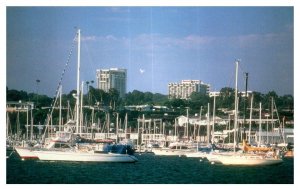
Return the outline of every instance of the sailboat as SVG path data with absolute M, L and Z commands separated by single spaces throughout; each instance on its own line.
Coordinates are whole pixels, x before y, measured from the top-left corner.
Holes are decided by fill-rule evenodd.
M 271 149 L 273 148 L 259 147 L 251 147 L 247 145 L 245 139 L 243 142 L 243 152 L 237 153 L 230 155 L 222 155 L 218 157 L 219 160 L 222 164 L 227 165 L 272 165 L 279 164 L 283 162 L 279 153 L 279 150 Z
M 282 163 L 283 161 L 279 154 L 279 151 L 276 151 L 262 150 L 258 147 L 257 149 L 249 147 L 246 144 L 244 140 L 243 151 L 241 152 L 236 152 L 236 140 L 237 118 L 237 109 L 238 111 L 237 103 L 237 85 L 238 67 L 239 61 L 236 61 L 236 65 L 235 92 L 235 111 L 234 126 L 235 130 L 234 137 L 234 150 L 233 154 L 221 154 L 217 157 L 220 162 L 224 165 L 243 165 L 248 166 L 269 165 L 274 165 Z M 268 152 L 263 152 L 266 151 Z
M 75 146 L 72 146 L 64 148 L 57 148 L 42 149 L 34 150 L 33 153 L 37 156 L 39 160 L 64 161 L 74 161 L 97 162 L 135 162 L 139 160 L 133 155 L 134 151 L 131 146 L 127 145 L 106 144 L 105 146 L 102 146 L 102 149 L 95 149 L 95 146 L 89 145 L 81 146 L 80 143 L 76 143 L 76 138 L 68 141 L 70 145 L 75 142 Z M 76 125 L 75 129 L 70 127 L 67 132 L 71 132 L 73 136 L 74 135 L 80 137 L 81 130 L 81 126 L 79 126 L 79 109 L 80 111 L 79 99 L 80 95 L 79 92 L 80 58 L 80 29 L 78 29 L 77 34 L 78 49 L 77 72 L 77 84 L 76 107 L 76 119 L 75 123 Z
M 153 148 L 152 151 L 155 155 L 166 156 L 181 156 L 185 155 L 194 151 L 193 149 L 189 149 L 186 145 L 180 143 L 176 143 L 173 145 L 168 146 L 170 147 L 160 148 Z
M 57 161 L 74 161 L 97 162 L 134 162 L 138 161 L 136 157 L 133 154 L 134 152 L 129 145 L 125 146 L 121 145 L 106 145 L 105 147 L 104 145 L 102 151 L 98 150 L 96 150 L 88 146 L 82 146 L 84 147 L 77 146 L 73 147 L 71 146 L 63 148 L 43 150 L 43 149 L 33 151 L 35 155 L 40 159 L 38 160 Z

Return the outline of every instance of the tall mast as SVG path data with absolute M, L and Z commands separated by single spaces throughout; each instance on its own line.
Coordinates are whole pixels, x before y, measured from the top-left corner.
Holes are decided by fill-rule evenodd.
M 245 140 L 246 138 L 245 130 L 247 129 L 245 129 L 246 123 L 246 109 L 247 111 L 246 107 L 247 109 L 246 103 L 247 105 L 247 99 L 248 91 L 247 93 L 248 89 L 247 91 L 248 87 L 248 74 L 246 71 L 245 76 L 245 90 L 244 105 L 244 114 L 243 129 L 243 133 L 242 140 Z
M 62 85 L 60 85 L 59 90 L 60 97 L 59 102 L 59 131 L 63 130 L 61 129 L 62 127 Z
M 176 138 L 177 132 L 177 119 L 175 117 L 175 124 L 174 129 L 175 127 L 174 137 L 175 139 L 174 140 L 178 138 Z
M 78 55 L 77 60 L 77 87 L 76 104 L 76 133 L 80 132 L 78 131 L 79 127 L 79 104 L 80 88 L 80 29 L 78 29 L 77 34 L 78 46 L 77 50 Z
M 188 141 L 189 139 L 189 109 L 187 106 L 187 118 L 186 131 L 186 135 Z
M 252 94 L 251 97 L 250 113 L 249 128 L 248 142 L 251 143 L 251 139 L 250 136 L 251 138 L 251 134 L 252 120 L 252 112 L 253 108 L 252 110 L 253 106 L 253 102 L 254 94 Z
M 274 117 L 273 113 L 274 111 L 274 105 L 273 107 L 274 103 L 274 100 L 272 96 L 271 98 L 271 117 L 272 123 L 271 121 L 272 131 L 272 144 L 274 144 L 274 133 L 273 135 L 274 129 L 274 119 L 273 121 Z
M 215 106 L 216 98 L 216 94 L 214 94 L 213 97 L 214 100 L 213 105 L 213 116 L 212 131 L 212 136 L 211 143 L 214 144 L 214 132 L 215 128 L 214 130 L 215 124 Z
M 119 114 L 117 111 L 116 115 L 117 113 L 116 122 L 116 128 L 115 126 L 116 132 L 116 141 L 118 144 L 118 137 L 119 123 Z
M 235 110 L 234 114 L 235 112 L 234 117 L 235 115 L 234 120 L 234 152 L 236 152 L 236 143 L 237 145 L 236 140 L 237 124 L 238 114 L 238 105 L 237 107 L 238 100 L 237 96 L 238 92 L 238 66 L 239 62 L 240 61 L 236 60 L 236 71 L 235 76 L 236 74 L 235 81 Z
M 80 112 L 79 116 L 80 114 L 79 125 L 80 123 L 79 127 L 79 130 L 80 136 L 82 132 L 83 120 L 83 92 L 84 82 L 83 80 L 81 84 L 80 99 L 80 111 L 78 112 Z
M 210 108 L 209 110 L 210 106 L 210 103 L 208 103 L 207 118 L 207 142 L 209 145 L 210 141 L 210 132 L 211 134 L 210 127 Z
M 202 107 L 201 105 L 200 110 L 199 116 L 200 114 L 199 119 L 199 125 L 197 135 L 199 139 L 199 143 L 200 141 L 200 133 L 201 119 L 202 111 Z
M 261 139 L 262 127 L 261 125 L 262 123 L 261 117 L 262 113 L 261 115 L 262 105 L 260 101 L 259 106 L 259 144 L 258 144 L 260 148 L 261 144 Z
M 128 116 L 126 112 L 125 119 L 125 139 L 127 139 L 127 130 L 128 120 Z

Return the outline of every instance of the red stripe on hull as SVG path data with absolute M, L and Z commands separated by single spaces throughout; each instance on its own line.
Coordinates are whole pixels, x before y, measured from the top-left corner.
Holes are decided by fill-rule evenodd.
M 38 159 L 38 157 L 36 156 L 24 156 L 20 158 L 24 159 Z

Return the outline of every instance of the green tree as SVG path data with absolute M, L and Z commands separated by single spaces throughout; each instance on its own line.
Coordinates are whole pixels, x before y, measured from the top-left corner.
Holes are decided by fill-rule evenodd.
M 116 89 L 112 88 L 108 90 L 110 91 L 108 92 L 110 100 L 110 105 L 114 110 L 116 106 L 116 104 L 118 101 L 119 97 L 119 93 Z
M 262 93 L 253 91 L 252 95 L 253 97 L 253 107 L 259 108 L 259 103 L 263 101 L 264 99 L 264 95 Z
M 150 92 L 145 92 L 144 94 L 144 98 L 143 102 L 149 104 L 153 104 L 153 94 Z
M 201 106 L 206 106 L 209 101 L 209 96 L 207 94 L 203 94 L 198 92 L 193 92 L 190 97 L 189 104 L 188 106 L 191 108 L 192 112 L 193 112 L 197 113 Z
M 220 105 L 218 106 L 225 108 L 234 109 L 235 93 L 235 89 L 229 87 L 225 87 L 220 90 L 220 95 L 217 99 L 216 101 L 216 105 Z
M 28 100 L 28 96 L 27 92 L 23 91 L 19 91 L 12 89 L 14 90 L 9 90 L 7 87 L 6 92 L 6 100 L 9 101 L 16 101 L 23 100 L 27 101 Z
M 140 105 L 144 103 L 144 93 L 137 90 L 133 90 L 132 92 L 127 93 L 125 97 L 126 105 Z

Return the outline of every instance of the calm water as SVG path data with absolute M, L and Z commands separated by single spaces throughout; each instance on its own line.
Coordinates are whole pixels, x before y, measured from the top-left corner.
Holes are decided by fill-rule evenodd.
M 135 155 L 140 160 L 136 163 L 105 163 L 71 162 L 55 162 L 32 160 L 21 161 L 16 152 L 11 157 L 6 160 L 7 174 L 7 184 L 85 184 L 294 184 L 294 159 L 285 159 L 281 165 L 273 166 L 247 167 L 238 167 L 218 165 L 219 164 L 212 165 L 208 162 L 200 162 L 198 158 L 174 157 L 167 157 L 151 155 Z

